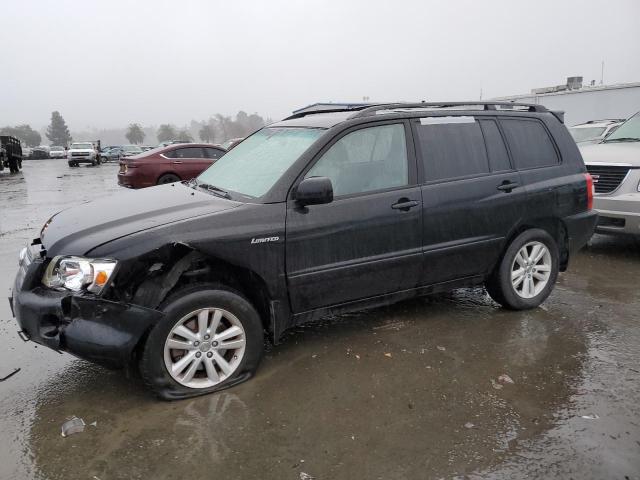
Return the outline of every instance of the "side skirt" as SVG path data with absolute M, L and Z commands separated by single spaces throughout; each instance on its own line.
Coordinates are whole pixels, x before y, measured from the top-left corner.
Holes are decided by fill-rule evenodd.
M 384 306 L 417 297 L 422 296 L 445 292 L 457 288 L 475 286 L 483 283 L 485 277 L 481 275 L 477 275 L 454 280 L 391 293 L 330 306 L 299 313 L 292 315 L 291 319 L 287 328 L 304 323 L 316 320 L 327 316 L 334 315 L 366 309 Z M 286 329 L 283 329 L 279 332 L 281 333 Z

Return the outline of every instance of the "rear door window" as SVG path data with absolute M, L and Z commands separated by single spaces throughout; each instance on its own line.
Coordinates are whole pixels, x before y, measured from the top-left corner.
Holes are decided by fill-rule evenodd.
M 421 119 L 419 123 L 414 124 L 416 132 L 417 144 L 423 164 L 425 182 L 488 174 L 490 170 L 483 134 L 478 121 L 473 117 L 430 117 Z
M 506 139 L 517 169 L 527 169 L 555 165 L 559 163 L 558 155 L 553 143 L 546 129 L 540 121 L 533 119 L 528 119 L 502 118 L 500 120 Z
M 202 148 L 198 147 L 188 147 L 186 148 L 180 148 L 175 150 L 175 158 L 186 159 L 203 158 L 203 153 Z

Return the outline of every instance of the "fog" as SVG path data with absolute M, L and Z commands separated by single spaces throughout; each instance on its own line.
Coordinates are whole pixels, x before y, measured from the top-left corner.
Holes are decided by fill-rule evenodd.
M 230 116 L 241 110 L 277 119 L 302 106 L 319 101 L 342 101 L 441 100 L 467 100 L 528 92 L 532 88 L 563 83 L 567 76 L 578 75 L 601 82 L 601 61 L 605 62 L 604 83 L 640 81 L 640 3 L 636 1 L 428 1 L 233 1 L 43 1 L 3 0 L 0 15 L 0 40 L 3 72 L 0 76 L 0 125 L 28 123 L 39 129 L 48 124 L 52 110 L 59 110 L 71 129 L 122 127 L 134 121 L 146 126 L 169 122 L 180 125 L 218 113 Z

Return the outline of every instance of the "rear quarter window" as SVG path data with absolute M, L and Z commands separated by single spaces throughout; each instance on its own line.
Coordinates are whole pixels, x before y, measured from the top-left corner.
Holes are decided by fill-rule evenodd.
M 540 167 L 557 165 L 559 162 L 558 154 L 551 138 L 546 129 L 539 120 L 531 119 L 520 119 L 504 118 L 500 120 L 516 169 L 527 169 Z

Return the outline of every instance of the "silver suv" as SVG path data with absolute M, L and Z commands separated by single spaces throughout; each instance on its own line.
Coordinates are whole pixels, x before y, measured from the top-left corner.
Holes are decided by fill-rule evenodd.
M 603 233 L 628 233 L 640 235 L 640 112 L 638 112 L 619 127 L 601 143 L 579 146 L 588 171 L 592 175 L 595 189 L 594 207 L 600 215 L 596 231 Z
M 624 123 L 625 119 L 605 119 L 603 120 L 592 120 L 582 124 L 575 125 L 569 128 L 570 133 L 578 145 L 583 144 L 598 143 L 607 137 L 611 133 L 617 129 L 620 125 Z

